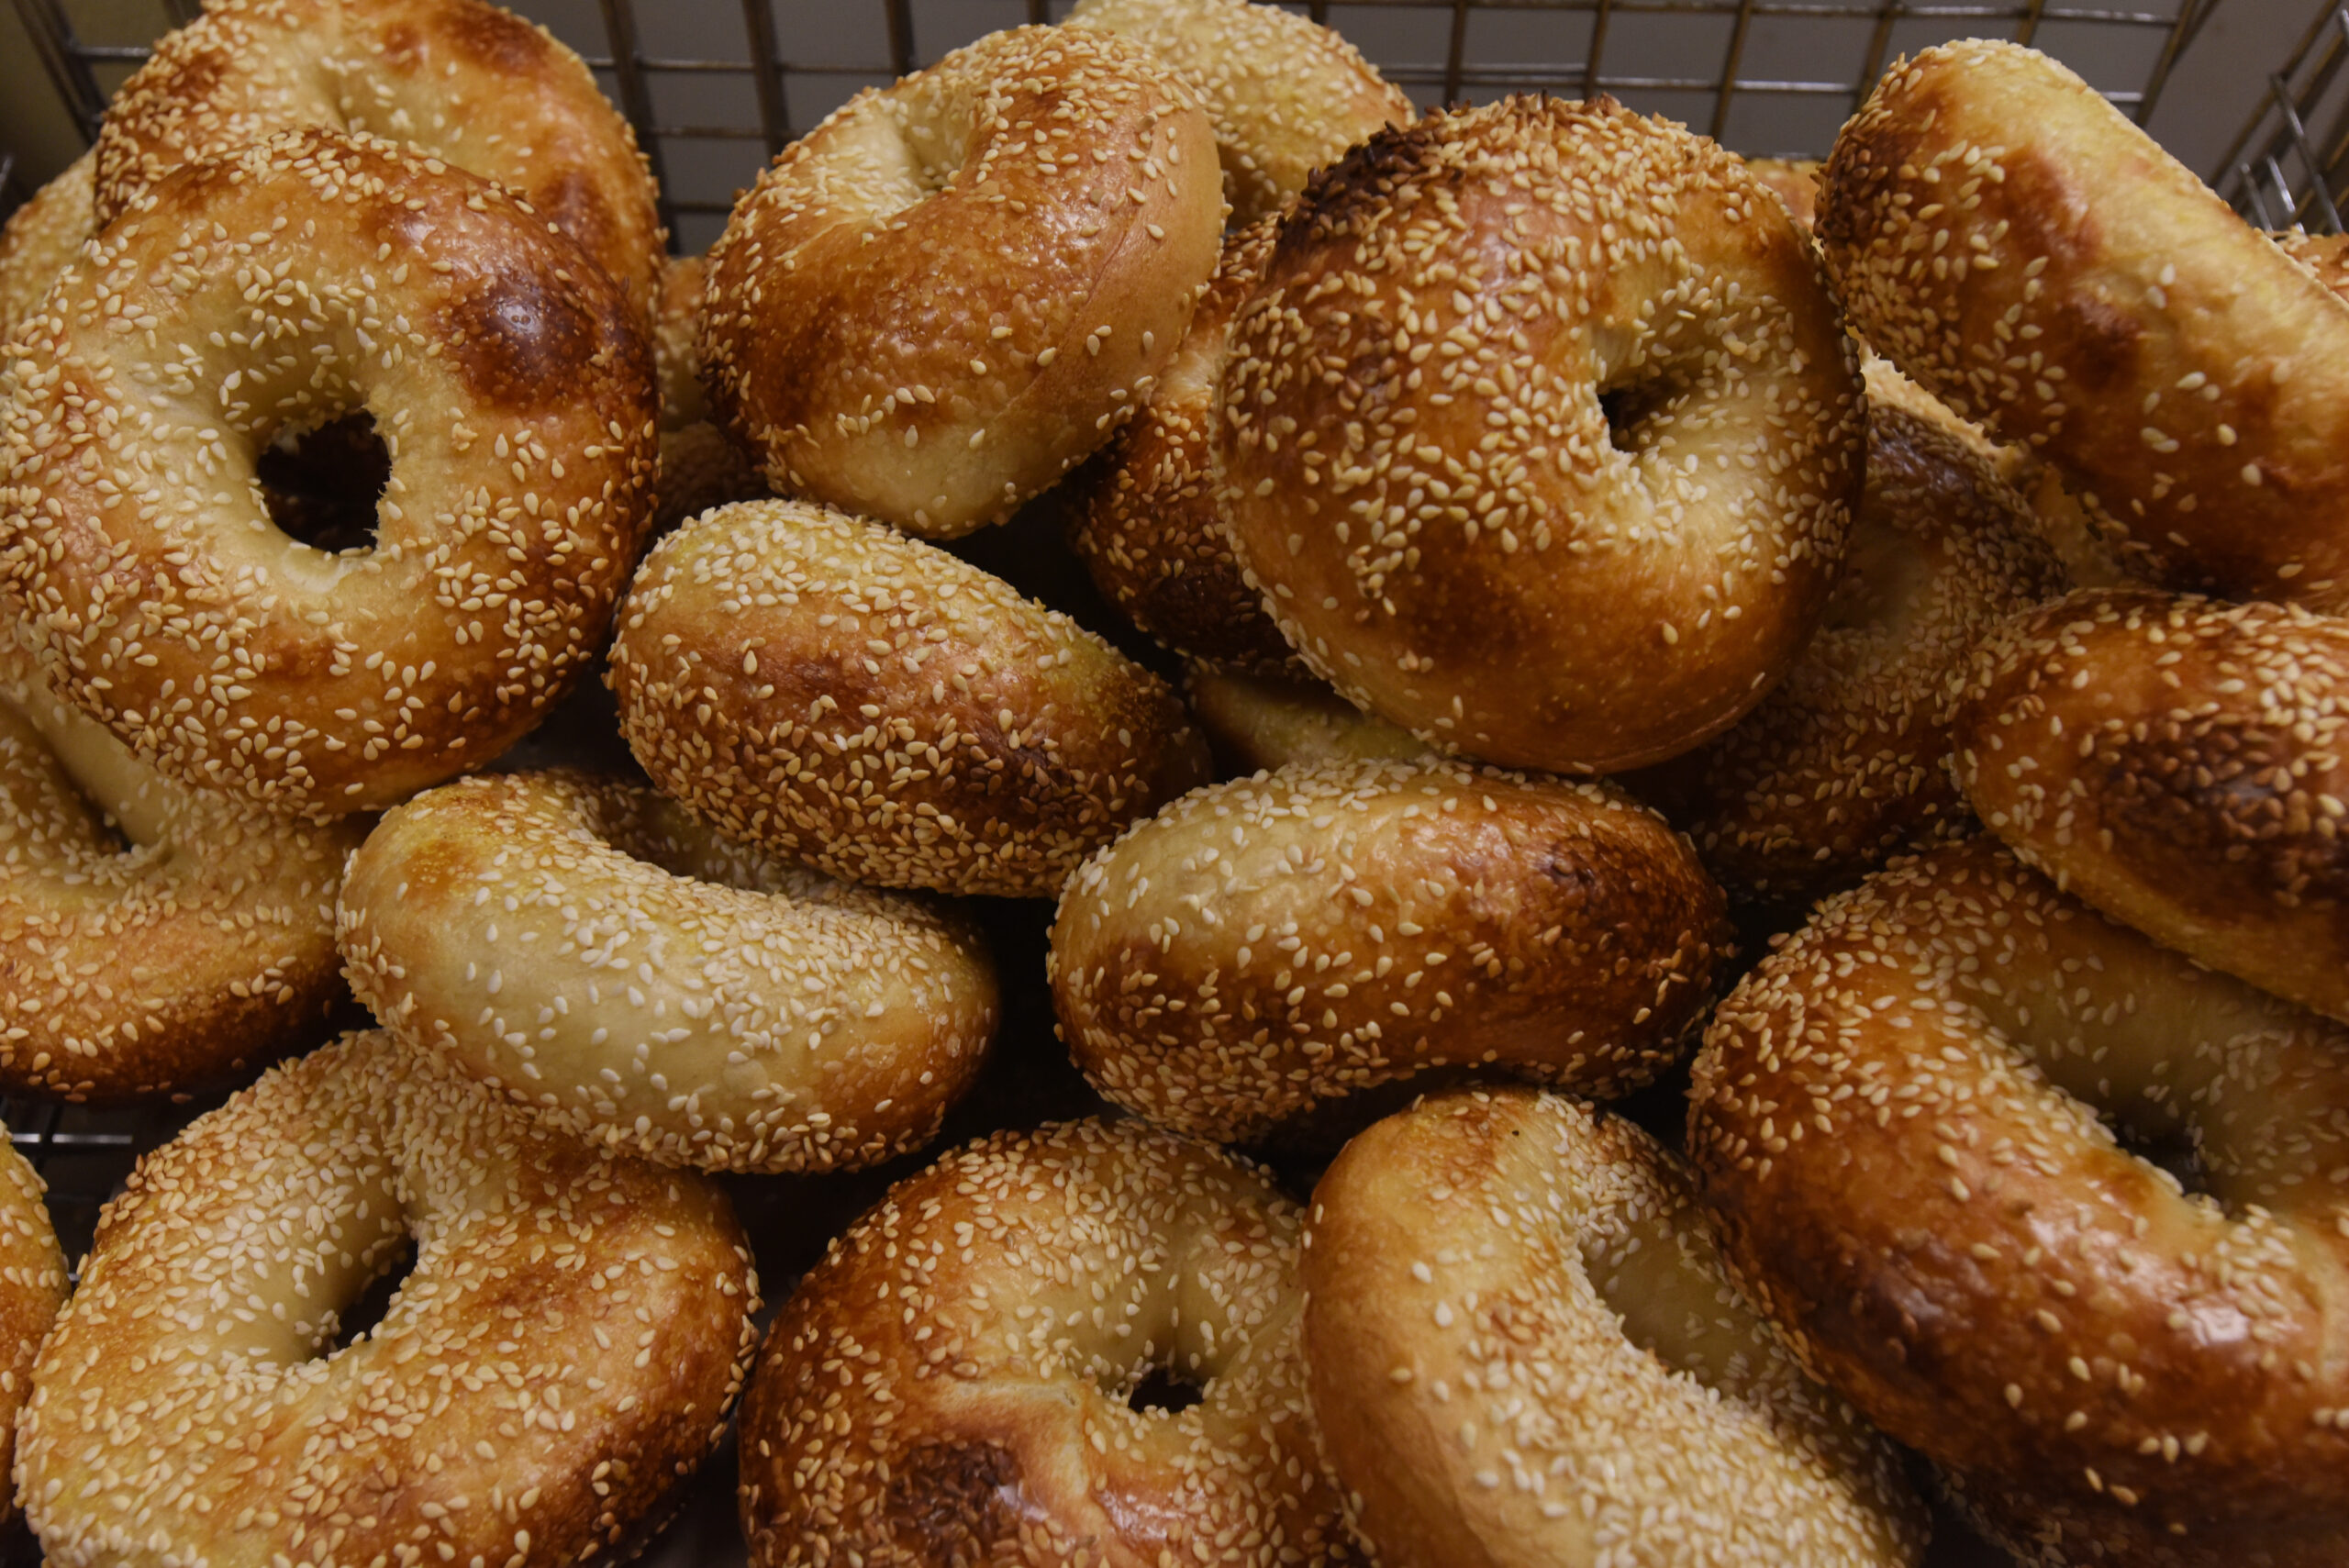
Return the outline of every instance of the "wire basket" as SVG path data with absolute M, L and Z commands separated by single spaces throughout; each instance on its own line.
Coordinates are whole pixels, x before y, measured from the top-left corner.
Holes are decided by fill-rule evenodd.
M 2013 0 L 1313 0 L 1289 6 L 1337 28 L 1425 107 L 1531 90 L 1576 97 L 1609 92 L 1639 110 L 1667 114 L 1748 154 L 1820 157 L 1887 64 L 1903 53 L 1958 37 L 2006 37 L 2063 59 L 2140 124 L 2154 113 L 2188 49 L 2229 0 L 2146 0 L 2139 6 Z M 681 251 L 705 249 L 763 161 L 863 86 L 885 83 L 996 28 L 1062 18 L 1074 0 L 505 0 L 579 50 L 633 127 L 660 185 L 661 215 Z M 2328 0 L 2264 83 L 2251 116 L 2205 174 L 2223 197 L 2258 226 L 2342 232 L 2349 174 L 2349 2 Z M 173 1135 L 203 1105 L 108 1111 L 0 1099 L 0 1119 L 50 1186 L 50 1205 L 70 1259 L 85 1251 L 100 1209 L 140 1153 Z M 155 0 L 124 37 L 123 6 L 86 0 L 12 0 L 58 102 L 85 142 L 94 138 L 112 90 L 146 57 L 151 37 L 198 14 L 201 0 Z M 732 1519 L 733 1465 L 724 1453 L 697 1478 L 677 1521 L 649 1552 L 660 1568 L 740 1562 Z M 0 147 L 0 208 L 25 199 L 36 184 Z M 0 1568 L 31 1568 L 39 1551 L 21 1528 L 0 1546 Z M 1948 1568 L 1996 1560 L 1961 1539 L 1932 1558 Z M 762 1191 L 744 1201 L 748 1211 L 792 1206 Z M 769 1296 L 789 1284 L 762 1252 Z

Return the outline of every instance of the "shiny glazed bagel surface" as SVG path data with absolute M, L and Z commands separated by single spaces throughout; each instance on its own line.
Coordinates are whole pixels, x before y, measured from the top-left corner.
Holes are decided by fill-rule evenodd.
M 340 906 L 340 940 L 355 991 L 388 1028 L 507 1093 L 542 1123 L 607 1150 L 711 1170 L 799 1171 L 864 1165 L 926 1143 L 976 1071 L 998 1019 L 996 984 L 983 941 L 966 922 L 912 898 L 844 884 L 721 839 L 643 786 L 563 770 L 462 780 L 429 793 L 391 813 L 353 859 Z
M 937 539 L 1000 520 L 1095 450 L 1144 402 L 1176 346 L 1215 261 L 1222 211 L 1211 126 L 1193 90 L 1141 47 L 1094 28 L 1025 28 L 992 35 L 885 90 L 866 90 L 784 151 L 741 200 L 710 256 L 701 357 L 714 417 L 752 451 L 773 486 Z
M 1782 677 L 1825 610 L 1862 473 L 1864 414 L 1854 354 L 1814 257 L 1781 206 L 1717 145 L 1603 99 L 1585 106 L 1519 97 L 1382 133 L 1317 178 L 1286 218 L 1264 279 L 1235 323 L 1215 439 L 1234 548 L 1294 649 L 1352 700 L 1450 750 L 1508 766 L 1599 773 L 1664 759 L 1728 727 Z
M 64 275 L 0 377 L 7 400 L 0 451 L 0 587 L 27 607 L 61 692 L 175 778 L 314 818 L 379 807 L 490 759 L 533 725 L 586 667 L 642 542 L 655 459 L 651 356 L 618 293 L 574 246 L 487 182 L 382 142 L 311 129 L 170 174 Z M 270 520 L 253 466 L 273 437 L 364 409 L 392 456 L 371 547 L 333 554 L 291 539 Z M 128 336 L 108 326 L 125 317 L 151 324 Z
M 1132 820 L 1208 778 L 1207 749 L 1166 685 L 1072 622 L 947 552 L 884 527 L 803 503 L 768 500 L 723 507 L 683 528 L 654 549 L 631 589 L 610 659 L 625 738 L 656 785 L 721 830 L 852 881 L 1008 896 L 1051 896 L 1081 861 Z
M 2075 595 L 2010 623 L 1987 644 L 1955 731 L 1957 777 L 1985 823 L 2074 895 L 2194 959 L 2337 1018 L 2349 1018 L 2349 621 L 2271 604 L 2230 605 L 2123 588 Z
M 1304 1334 L 1313 1402 L 1335 1470 L 1356 1499 L 1356 1523 L 1393 1568 L 1742 1568 L 1781 1563 L 1814 1568 L 1906 1568 L 1922 1557 L 1926 1522 L 1892 1450 L 1842 1402 L 1807 1378 L 1777 1333 L 1729 1282 L 1679 1162 L 1631 1123 L 1553 1094 L 1498 1088 L 1434 1096 L 1359 1135 L 1315 1187 L 1302 1268 L 1308 1296 Z
M 2194 175 L 2061 64 L 2017 45 L 1974 41 L 1927 50 L 1892 69 L 1841 135 L 1824 175 L 1818 233 L 1856 329 L 1906 373 L 2001 439 L 2026 442 L 2052 463 L 2135 576 L 2171 589 L 2349 607 L 2349 305 L 2247 225 Z
M 1055 1009 L 1073 1057 L 1102 1095 L 1156 1123 L 1223 1142 L 1256 1141 L 1330 1102 L 1431 1070 L 1488 1070 L 1603 1097 L 1640 1085 L 1670 1063 L 1703 1007 L 1729 941 L 1720 895 L 1684 842 L 1659 819 L 1609 786 L 1531 779 L 1434 761 L 1297 766 L 1192 792 L 1097 855 L 1068 883 L 1053 929 L 1051 966 Z
M 770 1333 L 742 1411 L 740 1513 L 755 1568 L 856 1561 L 874 1568 L 924 1568 L 940 1562 L 1287 1568 L 1361 1562 L 1319 1452 L 1298 1342 L 1297 1209 L 1248 1164 L 1139 1122 L 1083 1121 L 991 1136 L 903 1182 L 833 1245 L 785 1306 Z M 1136 1393 L 1155 1371 L 1195 1387 L 1197 1402 L 1176 1412 L 1145 1406 Z
M 753 1347 L 757 1293 L 748 1251 L 725 1195 L 701 1176 L 611 1158 L 533 1127 L 484 1087 L 378 1031 L 349 1036 L 266 1076 L 143 1159 L 105 1215 L 77 1291 L 44 1347 L 18 1441 L 26 1511 L 51 1563 L 150 1568 L 197 1562 L 350 1568 L 436 1555 L 417 1543 L 446 1543 L 455 1562 L 573 1562 L 618 1551 L 718 1440 Z M 415 1260 L 378 1325 L 336 1349 L 340 1316 L 414 1241 Z
M 652 311 L 664 241 L 648 170 L 627 123 L 602 94 L 584 61 L 543 28 L 482 0 L 210 0 L 200 17 L 162 39 L 109 106 L 96 149 L 96 212 L 103 222 L 132 210 L 176 167 L 228 156 L 273 134 L 310 127 L 386 138 L 504 186 L 578 245 L 622 291 L 640 321 Z
M 2332 1420 L 2349 1398 L 2339 1347 L 2349 1302 L 2349 1030 L 2183 959 L 2095 914 L 1983 838 L 1901 862 L 1828 904 L 1721 1004 L 1696 1066 L 1689 1126 L 1692 1159 L 1732 1269 L 1820 1375 L 1885 1430 L 1950 1470 L 1968 1504 L 2031 1562 L 2125 1562 L 2148 1568 L 2310 1568 L 2335 1562 L 2349 1522 L 2349 1431 Z M 2139 1147 L 2189 1149 L 2199 1192 L 2121 1143 L 2122 1131 Z

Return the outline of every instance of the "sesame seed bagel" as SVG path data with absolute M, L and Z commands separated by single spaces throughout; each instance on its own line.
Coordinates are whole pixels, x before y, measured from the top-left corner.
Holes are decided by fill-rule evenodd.
M 1277 219 L 1268 218 L 1230 234 L 1211 283 L 1147 406 L 1068 480 L 1069 540 L 1103 595 L 1159 644 L 1233 670 L 1268 672 L 1302 669 L 1254 588 L 1246 582 L 1228 540 L 1212 465 L 1210 434 L 1235 312 L 1246 302 L 1277 237 Z
M 1195 664 L 1188 673 L 1186 698 L 1226 771 L 1244 773 L 1276 769 L 1288 764 L 1424 759 L 1433 756 L 1425 743 L 1397 727 L 1361 711 L 1321 683 L 1279 676 L 1230 673 Z
M 614 1555 L 718 1441 L 755 1344 L 756 1280 L 725 1195 L 704 1177 L 606 1156 L 530 1125 L 517 1109 L 446 1065 L 374 1031 L 351 1035 L 268 1075 L 142 1160 L 103 1217 L 79 1286 L 43 1348 L 18 1435 L 21 1500 L 50 1562 L 71 1565 L 304 1562 L 325 1568 L 413 1562 L 554 1564 Z M 368 1284 L 395 1267 L 413 1241 L 414 1262 L 378 1324 L 338 1348 L 340 1319 Z
M 1414 104 L 1337 33 L 1303 17 L 1247 0 L 1082 0 L 1067 19 L 1071 25 L 1106 28 L 1144 45 L 1184 74 L 1200 92 L 1212 118 L 1233 223 L 1246 224 L 1276 210 L 1319 170 L 1386 125 L 1408 125 L 1418 116 Z
M 1052 931 L 1050 968 L 1056 1014 L 1075 1062 L 1104 1096 L 1162 1125 L 1221 1142 L 1256 1141 L 1335 1100 L 1436 1069 L 1488 1070 L 1602 1097 L 1639 1086 L 1670 1063 L 1701 1012 L 1729 941 L 1721 895 L 1671 828 L 1611 788 L 1431 762 L 1300 765 L 1193 792 L 1094 857 L 1066 886 Z
M 1879 361 L 1866 367 L 1870 403 L 1866 485 L 1855 515 L 1847 563 L 1822 625 L 1781 686 L 1729 732 L 1656 770 L 1651 798 L 1692 838 L 1708 868 L 1742 898 L 1796 909 L 1859 879 L 1895 852 L 1972 830 L 1969 813 L 1946 767 L 1957 695 L 1953 679 L 1976 642 L 2007 617 L 2064 590 L 2064 573 L 2022 498 L 1970 447 L 1906 406 Z
M 2075 895 L 2197 960 L 2336 1018 L 2349 1019 L 2349 621 L 2271 604 L 2227 605 L 2141 589 L 2079 593 L 2010 623 L 1983 647 L 1974 687 L 1956 722 L 1956 774 L 1984 822 Z
M 43 186 L 0 227 L 0 344 L 8 341 L 34 315 L 53 283 L 96 229 L 92 194 L 95 162 L 95 151 L 87 151 Z
M 650 173 L 628 124 L 603 95 L 584 61 L 544 29 L 483 0 L 210 0 L 201 16 L 165 37 L 111 103 L 97 140 L 96 211 L 102 224 L 136 209 L 170 172 L 186 162 L 224 158 L 274 133 L 312 126 L 387 138 L 502 185 L 568 237 L 617 284 L 640 321 L 653 310 L 663 240 Z
M 1890 70 L 1840 136 L 1823 178 L 1818 232 L 1856 329 L 1909 376 L 2003 440 L 2025 441 L 2051 462 L 2134 574 L 2165 587 L 2303 602 L 2320 609 L 2349 606 L 2349 306 L 2237 217 L 2197 178 L 2063 65 L 2018 45 L 1971 41 L 1927 50 Z
M 458 780 L 391 812 L 352 859 L 339 909 L 340 940 L 355 991 L 386 1026 L 510 1095 L 542 1123 L 608 1150 L 703 1169 L 801 1172 L 868 1164 L 927 1142 L 975 1073 L 998 1020 L 996 984 L 984 942 L 965 921 L 907 897 L 843 884 L 723 840 L 643 785 L 565 770 Z
M 1217 257 L 1221 209 L 1211 126 L 1192 88 L 1141 47 L 1097 29 L 1026 28 L 992 35 L 885 90 L 865 90 L 782 153 L 739 202 L 709 259 L 701 370 L 716 417 L 755 454 L 772 485 L 932 537 L 952 537 L 1001 519 L 1095 450 L 1143 402 L 1175 349 Z
M 0 1487 L 0 1525 L 14 1521 L 17 1512 L 13 1462 L 18 1413 L 30 1392 L 35 1355 L 66 1296 L 68 1285 L 65 1260 L 45 1203 L 45 1184 L 0 1128 L 0 1475 L 11 1478 Z
M 175 778 L 312 818 L 381 807 L 497 755 L 558 700 L 595 652 L 640 545 L 651 498 L 655 417 L 650 353 L 617 291 L 569 242 L 486 181 L 384 142 L 315 129 L 291 133 L 170 174 L 68 270 L 6 367 L 0 586 L 28 604 L 61 691 Z M 371 548 L 332 554 L 292 539 L 273 524 L 254 473 L 273 438 L 364 409 L 392 457 Z
M 1798 227 L 1808 231 L 1815 225 L 1818 199 L 1818 182 L 1822 164 L 1820 161 L 1765 158 L 1746 159 L 1746 168 L 1755 181 L 1779 197 Z
M 2349 1311 L 2349 1207 L 2337 1175 L 2349 1162 L 2349 1031 L 2167 951 L 2078 904 L 1985 838 L 1902 862 L 1827 904 L 1721 1005 L 1695 1070 L 1689 1139 L 1702 1192 L 1738 1276 L 1801 1346 L 1807 1364 L 1884 1429 L 1952 1471 L 1968 1506 L 2031 1562 L 2126 1562 L 2136 1568 L 2335 1563 L 2349 1520 L 2349 1425 L 2332 1419 L 2349 1402 L 2340 1329 Z M 2118 1142 L 2115 1129 L 2192 1151 L 2200 1193 Z
M 1233 547 L 1296 651 L 1351 699 L 1444 748 L 1500 764 L 1554 772 L 1602 772 L 1664 759 L 1729 726 L 1781 678 L 1819 621 L 1837 572 L 1862 469 L 1863 406 L 1853 352 L 1807 241 L 1730 152 L 1605 98 L 1583 105 L 1516 97 L 1381 133 L 1316 179 L 1285 220 L 1264 277 L 1235 323 L 1215 438 Z
M 1298 1345 L 1297 1209 L 1251 1167 L 1216 1151 L 1133 1122 L 1083 1121 L 987 1137 L 901 1184 L 833 1245 L 780 1312 L 745 1401 L 740 1426 L 741 1521 L 754 1568 L 854 1562 L 874 1568 L 986 1562 L 1154 1568 L 1172 1562 L 1267 1568 L 1360 1562 L 1319 1452 Z M 1172 1413 L 1136 1396 L 1153 1372 L 1193 1385 L 1198 1402 Z
M 345 858 L 365 835 L 360 821 L 315 826 L 276 819 L 245 802 L 183 787 L 158 775 L 106 730 L 49 693 L 22 651 L 0 649 L 0 1092 L 108 1102 L 219 1087 L 281 1054 L 313 1042 L 329 1013 L 348 997 L 333 940 L 333 906 Z
M 1206 748 L 1165 684 L 1071 621 L 951 554 L 884 527 L 803 503 L 768 500 L 722 507 L 678 529 L 651 551 L 633 585 L 609 659 L 625 739 L 657 786 L 723 832 L 854 882 L 1009 896 L 1052 896 L 1074 867 L 1127 825 L 1209 776 Z
M 651 332 L 659 386 L 661 428 L 664 433 L 686 428 L 707 419 L 707 403 L 699 380 L 698 335 L 707 284 L 707 259 L 700 256 L 665 258 L 662 264 L 659 294 Z
M 1386 1562 L 1435 1568 L 1742 1568 L 1759 1564 L 1888 1568 L 1921 1559 L 1926 1520 L 1892 1451 L 1842 1401 L 1808 1380 L 1775 1330 L 1729 1282 L 1680 1162 L 1633 1125 L 1555 1095 L 1507 1089 L 1437 1095 L 1374 1126 L 1351 1142 L 1315 1189 L 1302 1268 L 1308 1296 L 1304 1335 L 1312 1401 L 1333 1466 L 1353 1497 L 1353 1519 Z

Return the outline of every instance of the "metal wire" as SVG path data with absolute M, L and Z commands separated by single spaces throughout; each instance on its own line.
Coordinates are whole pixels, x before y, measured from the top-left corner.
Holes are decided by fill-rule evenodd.
M 2254 222 L 2271 228 L 2302 227 L 2321 232 L 2342 233 L 2341 207 L 2349 204 L 2349 5 L 2328 4 L 2318 15 L 2281 68 L 2271 74 L 2261 104 L 2223 155 L 2217 184 L 2221 194 Z M 2325 128 L 2312 134 L 2310 125 Z

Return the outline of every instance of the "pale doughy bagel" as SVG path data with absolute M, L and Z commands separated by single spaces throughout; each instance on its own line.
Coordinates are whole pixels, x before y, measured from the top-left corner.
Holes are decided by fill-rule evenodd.
M 50 1562 L 81 1568 L 298 1562 L 330 1568 L 400 1562 L 566 1563 L 615 1555 L 718 1441 L 755 1341 L 756 1288 L 749 1255 L 725 1195 L 703 1177 L 604 1156 L 537 1128 L 481 1085 L 376 1032 L 350 1036 L 269 1075 L 143 1160 L 103 1218 L 79 1286 L 43 1348 L 18 1435 L 21 1500 Z M 378 1324 L 338 1350 L 338 1322 L 366 1284 L 395 1264 L 412 1237 L 416 1262 Z
M 1093 28 L 1023 28 L 990 36 L 885 90 L 863 93 L 784 151 L 740 202 L 709 258 L 701 369 L 716 417 L 752 451 L 774 486 L 934 537 L 952 537 L 999 520 L 1091 452 L 1149 396 L 1215 263 L 1221 207 L 1211 126 L 1193 90 L 1140 46 Z
M 1582 105 L 1519 97 L 1382 133 L 1316 180 L 1286 220 L 1264 279 L 1236 321 L 1215 439 L 1234 547 L 1295 650 L 1352 700 L 1448 749 L 1513 767 L 1598 773 L 1663 760 L 1728 727 L 1781 678 L 1816 626 L 1836 573 L 1862 470 L 1863 407 L 1854 354 L 1808 243 L 1734 156 L 1670 123 L 1636 116 L 1608 99 Z
M 173 173 L 67 271 L 0 375 L 7 401 L 0 455 L 0 584 L 27 602 L 61 691 L 173 777 L 317 817 L 384 806 L 495 756 L 539 719 L 587 665 L 641 543 L 652 482 L 654 417 L 650 355 L 618 292 L 573 245 L 487 182 L 382 142 L 310 129 Z M 290 539 L 271 523 L 253 465 L 273 438 L 364 408 L 393 457 L 372 549 L 332 555 Z M 112 329 L 118 318 L 148 322 L 136 335 Z
M 1163 1126 L 1225 1142 L 1256 1141 L 1333 1101 L 1432 1070 L 1486 1070 L 1604 1097 L 1642 1084 L 1672 1062 L 1704 1006 L 1729 941 L 1720 893 L 1665 824 L 1612 789 L 1432 762 L 1297 766 L 1193 792 L 1097 855 L 1067 884 L 1053 929 L 1050 970 L 1060 1026 L 1077 1064 L 1106 1097 Z
M 1067 22 L 1119 33 L 1144 45 L 1196 83 L 1212 117 L 1233 224 L 1241 226 L 1275 211 L 1313 173 L 1386 125 L 1408 125 L 1418 115 L 1412 101 L 1334 31 L 1300 16 L 1249 0 L 1080 0 Z
M 1213 471 L 1210 434 L 1234 317 L 1254 286 L 1277 235 L 1277 220 L 1268 218 L 1230 235 L 1211 283 L 1148 404 L 1071 478 L 1063 488 L 1073 519 L 1068 538 L 1099 590 L 1141 629 L 1169 649 L 1239 671 L 1303 670 L 1232 553 Z
M 1635 785 L 1693 839 L 1709 869 L 1742 897 L 1800 909 L 1823 894 L 1853 884 L 1892 854 L 1972 829 L 1970 816 L 1947 768 L 1959 673 L 1976 642 L 2009 617 L 2063 591 L 2062 565 L 2042 539 L 2028 505 L 1975 450 L 1948 434 L 1943 423 L 1909 411 L 1892 374 L 1874 362 L 1866 368 L 1870 404 L 1866 485 L 1855 515 L 1848 561 L 1821 626 L 1783 684 L 1732 729 Z
M 33 317 L 52 284 L 97 229 L 93 199 L 95 150 L 84 152 L 17 209 L 0 230 L 0 343 L 5 343 Z
M 387 138 L 503 185 L 577 244 L 620 287 L 641 322 L 654 307 L 663 241 L 651 177 L 627 123 L 602 94 L 584 61 L 544 29 L 484 0 L 209 0 L 202 16 L 161 39 L 149 61 L 123 84 L 107 111 L 97 144 L 96 211 L 102 223 L 136 209 L 169 172 L 188 162 L 226 157 L 273 134 L 311 126 Z
M 1432 750 L 1408 731 L 1359 710 L 1322 683 L 1277 676 L 1230 673 L 1195 664 L 1187 673 L 1186 702 L 1227 771 L 1244 773 L 1276 769 L 1287 764 L 1433 759 Z
M 2349 1018 L 2349 621 L 2268 603 L 2231 606 L 2125 588 L 2075 595 L 2011 623 L 1982 648 L 1975 687 L 1955 723 L 1957 776 L 1983 821 L 2072 894 L 2198 960 L 2337 1018 Z
M 650 554 L 631 591 L 611 653 L 610 676 L 629 747 L 658 786 L 721 830 L 852 881 L 1009 896 L 1052 896 L 1074 866 L 1135 819 L 1208 777 L 1207 750 L 1171 690 L 1091 634 L 952 555 L 881 526 L 800 502 L 771 501 L 725 506 L 673 533 Z
M 1555 1095 L 1508 1089 L 1440 1095 L 1374 1126 L 1349 1145 L 1316 1187 L 1304 1257 L 1305 1341 L 1312 1399 L 1332 1463 L 1354 1500 L 1353 1518 L 1385 1562 L 1423 1568 L 1905 1568 L 1922 1558 L 1926 1522 L 1895 1452 L 1842 1401 L 1809 1380 L 1776 1331 L 1729 1282 L 1679 1162 L 1633 1125 Z
M 1890 1434 L 1949 1467 L 1969 1503 L 2028 1561 L 2173 1568 L 2336 1564 L 2348 1525 L 2348 1373 L 2335 1351 L 2349 1296 L 2349 1030 L 2195 965 L 2076 903 L 1985 839 L 1933 851 L 1830 902 L 1721 1005 L 1696 1068 L 1689 1137 L 1704 1195 L 1738 1276 L 1802 1346 L 1807 1363 Z M 2205 1197 L 2119 1145 L 2107 1121 L 2191 1149 Z
M 2349 607 L 2349 306 L 2235 216 L 2200 181 L 2064 66 L 2020 46 L 1972 40 L 1926 51 L 1892 68 L 1841 135 L 1824 176 L 1818 232 L 1856 329 L 1916 381 L 2003 440 L 2030 442 L 2118 546 L 2130 573 L 2165 587 Z
M 909 898 L 843 884 L 723 840 L 642 786 L 568 771 L 458 780 L 393 811 L 352 859 L 340 906 L 340 940 L 355 991 L 387 1027 L 513 1096 L 540 1122 L 605 1148 L 673 1164 L 741 1171 L 820 1170 L 870 1163 L 927 1142 L 976 1072 L 999 1016 L 995 978 L 984 944 L 967 922 Z
M 1319 1455 L 1298 1346 L 1297 1209 L 1251 1168 L 1219 1151 L 1135 1123 L 1077 1122 L 987 1138 L 903 1183 L 833 1245 L 779 1315 L 742 1409 L 740 1513 L 755 1568 L 855 1562 L 875 1568 L 954 1563 L 1094 1563 L 1105 1568 L 1276 1568 L 1359 1562 Z M 1176 1412 L 1143 1407 L 1136 1390 L 1156 1371 L 1195 1385 L 1198 1402 Z
M 101 727 L 50 695 L 24 652 L 0 645 L 0 1092 L 102 1101 L 204 1092 L 317 1039 L 331 1011 L 348 999 L 333 942 L 333 907 L 345 858 L 365 835 L 359 821 L 314 826 L 275 819 L 250 805 L 175 784 L 157 775 Z
M 17 1512 L 12 1465 L 18 1414 L 30 1392 L 35 1356 L 68 1292 L 66 1262 L 45 1204 L 45 1184 L 0 1128 L 0 1524 L 12 1523 Z

